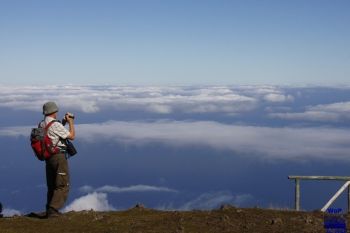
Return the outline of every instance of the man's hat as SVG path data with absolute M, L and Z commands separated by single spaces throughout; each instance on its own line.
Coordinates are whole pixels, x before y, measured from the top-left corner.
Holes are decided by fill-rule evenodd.
M 45 115 L 49 115 L 59 111 L 59 110 L 55 102 L 48 102 L 44 104 L 43 107 L 43 114 Z

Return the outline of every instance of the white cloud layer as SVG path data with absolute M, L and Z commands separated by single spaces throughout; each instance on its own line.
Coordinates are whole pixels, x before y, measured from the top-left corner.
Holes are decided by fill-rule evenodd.
M 278 103 L 283 102 L 281 103 L 286 102 L 290 102 L 294 101 L 294 97 L 291 95 L 286 95 L 279 93 L 272 93 L 265 95 L 264 98 L 266 101 L 272 102 L 276 102 Z
M 74 200 L 73 202 L 63 209 L 63 212 L 76 211 L 90 210 L 99 211 L 111 211 L 116 209 L 108 202 L 107 194 L 103 193 L 93 192 L 81 197 Z
M 85 86 L 81 85 L 51 86 L 8 86 L 0 85 L 0 108 L 7 108 L 17 110 L 27 110 L 41 112 L 43 103 L 47 101 L 56 101 L 60 107 L 74 112 L 79 111 L 86 113 L 96 113 L 104 110 L 123 111 L 139 111 L 159 114 L 167 116 L 174 113 L 187 114 L 194 114 L 213 113 L 226 114 L 232 116 L 249 112 L 257 109 L 264 104 L 272 106 L 281 106 L 288 107 L 289 102 L 294 102 L 296 98 L 300 99 L 302 95 L 300 91 L 295 94 L 290 94 L 287 87 L 269 86 L 260 85 L 258 86 Z M 336 122 L 349 120 L 350 102 L 343 102 L 305 107 L 305 112 L 270 112 L 269 117 L 293 120 L 300 120 L 324 122 Z
M 18 110 L 27 110 L 40 112 L 44 102 L 49 101 L 56 101 L 60 107 L 63 107 L 71 111 L 81 111 L 87 113 L 95 113 L 105 109 L 113 109 L 117 111 L 131 111 L 135 110 L 160 114 L 181 113 L 222 113 L 233 114 L 242 113 L 256 109 L 259 103 L 264 101 L 276 103 L 280 103 L 293 101 L 294 97 L 287 93 L 281 88 L 274 86 L 169 86 L 81 86 L 77 85 L 71 86 L 6 86 L 0 85 L 0 107 L 3 107 Z
M 13 209 L 5 208 L 2 213 L 5 217 L 11 217 L 16 215 L 19 216 L 21 215 L 21 212 L 17 210 Z
M 100 141 L 124 143 L 134 145 L 145 145 L 149 143 L 161 143 L 172 146 L 190 146 L 194 145 L 207 146 L 216 149 L 222 149 L 227 150 L 248 156 L 259 156 L 263 158 L 277 159 L 309 159 L 313 158 L 322 159 L 333 159 L 350 160 L 348 153 L 350 150 L 350 131 L 346 129 L 319 127 L 321 128 L 295 128 L 287 127 L 281 128 L 246 126 L 224 124 L 216 122 L 200 121 L 195 122 L 183 121 L 130 122 L 117 121 L 110 121 L 110 122 L 91 124 L 81 124 L 76 126 L 78 134 L 77 140 L 93 143 Z M 0 136 L 23 136 L 28 137 L 30 127 L 19 127 L 11 128 L 0 128 Z
M 179 192 L 176 190 L 165 187 L 161 187 L 145 185 L 135 185 L 127 187 L 122 187 L 107 185 L 98 188 L 94 188 L 91 186 L 84 186 L 80 188 L 80 191 L 85 193 L 96 192 L 101 193 L 99 192 L 106 193 L 117 193 L 136 192 Z
M 278 128 L 247 126 L 240 126 L 211 122 L 158 121 L 150 123 L 146 122 L 108 122 L 101 124 L 80 125 L 78 130 L 81 134 L 82 139 L 89 141 L 93 141 L 97 138 L 104 140 L 115 140 L 120 142 L 138 145 L 146 144 L 150 142 L 156 142 L 163 143 L 174 146 L 188 146 L 195 145 L 208 146 L 213 148 L 230 150 L 234 152 L 249 154 L 257 154 L 264 157 L 271 158 L 291 159 L 298 158 L 329 158 L 348 159 L 348 152 L 350 148 L 348 141 L 350 137 L 350 132 L 347 130 L 331 128 Z
M 350 102 L 338 102 L 340 103 L 335 103 L 323 105 L 311 106 L 307 107 L 306 112 L 302 112 L 272 113 L 271 112 L 270 117 L 272 117 L 290 120 L 304 120 L 308 121 L 331 122 L 337 122 L 346 121 L 350 120 Z

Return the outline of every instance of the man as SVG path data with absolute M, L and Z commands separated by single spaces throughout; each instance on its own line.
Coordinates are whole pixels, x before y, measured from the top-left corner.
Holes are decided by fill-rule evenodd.
M 65 119 L 69 125 L 69 131 L 58 121 L 53 123 L 49 128 L 47 132 L 48 137 L 52 140 L 53 145 L 58 145 L 56 146 L 60 149 L 59 153 L 53 155 L 48 159 L 46 161 L 46 174 L 47 186 L 48 190 L 47 192 L 46 215 L 48 218 L 52 217 L 56 217 L 60 215 L 59 209 L 63 207 L 67 199 L 69 191 L 69 171 L 68 164 L 66 156 L 66 146 L 64 142 L 66 138 L 67 139 L 74 140 L 75 136 L 74 120 L 72 114 L 68 113 L 65 115 Z M 57 114 L 59 110 L 55 102 L 48 102 L 43 105 L 43 113 L 45 116 L 44 121 L 40 122 L 40 127 L 45 127 L 49 122 L 57 120 Z

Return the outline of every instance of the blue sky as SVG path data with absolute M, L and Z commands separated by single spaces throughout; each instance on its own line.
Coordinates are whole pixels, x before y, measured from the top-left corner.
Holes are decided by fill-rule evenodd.
M 293 1 L 160 1 L 153 0 L 147 1 L 136 0 L 130 1 L 9 1 L 5 0 L 0 3 L 0 75 L 2 84 L 123 84 L 142 85 L 195 84 L 300 84 L 332 85 L 348 83 L 350 71 L 350 31 L 348 26 L 350 5 L 349 1 L 327 1 L 323 0 Z

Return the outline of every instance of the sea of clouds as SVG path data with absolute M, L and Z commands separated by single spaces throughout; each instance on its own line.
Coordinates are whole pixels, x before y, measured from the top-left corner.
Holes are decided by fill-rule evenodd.
M 134 145 L 144 145 L 152 143 L 160 143 L 175 147 L 196 145 L 242 153 L 273 159 L 310 159 L 314 158 L 323 159 L 328 159 L 331 154 L 333 159 L 344 160 L 349 161 L 350 144 L 348 140 L 350 137 L 350 131 L 346 129 L 323 127 L 312 127 L 301 128 L 285 127 L 281 128 L 271 127 L 243 126 L 226 124 L 210 121 L 167 121 L 145 122 L 127 122 L 113 121 L 91 124 L 79 124 L 75 127 L 79 133 L 79 140 L 89 143 L 104 142 L 113 142 Z M 5 127 L 0 129 L 0 136 L 9 137 L 28 136 L 28 129 L 33 126 L 23 126 L 19 127 Z
M 158 143 L 172 147 L 204 146 L 216 150 L 225 150 L 233 152 L 232 156 L 242 154 L 264 160 L 305 161 L 317 159 L 349 162 L 350 134 L 348 123 L 350 116 L 350 95 L 343 94 L 350 91 L 350 87 L 326 87 L 328 93 L 340 96 L 332 102 L 327 96 L 311 101 L 311 96 L 323 91 L 325 87 L 290 87 L 268 86 L 86 86 L 82 85 L 48 86 L 8 86 L 0 85 L 0 110 L 26 111 L 40 116 L 41 107 L 45 101 L 56 101 L 61 108 L 77 112 L 84 116 L 112 113 L 108 120 L 77 122 L 76 127 L 80 141 L 89 143 L 97 141 L 141 146 L 154 143 Z M 108 185 L 95 188 L 87 185 L 80 188 L 82 195 L 68 205 L 63 211 L 91 209 L 102 211 L 119 209 L 108 201 L 108 194 L 134 192 L 155 192 L 176 193 L 180 191 L 171 188 L 142 184 L 123 187 Z M 252 198 L 252 194 L 232 194 L 226 191 L 217 191 L 202 194 L 180 205 L 169 203 L 157 207 L 161 209 L 179 209 L 186 210 L 196 208 L 203 209 L 216 207 L 221 203 L 229 202 L 238 205 Z M 36 126 L 19 123 L 0 127 L 0 137 L 27 137 L 29 128 Z M 136 113 L 137 117 L 129 120 L 117 118 L 122 112 Z M 6 215 L 17 214 L 16 210 L 8 209 Z M 269 125 L 274 121 L 282 121 L 281 125 Z M 231 121 L 218 120 L 223 116 Z M 144 119 L 143 114 L 152 114 Z M 181 120 L 174 117 L 181 115 Z
M 350 146 L 347 140 L 350 134 L 346 127 L 333 127 L 330 123 L 339 122 L 347 122 L 350 118 L 350 101 L 346 98 L 342 101 L 328 104 L 318 103 L 313 106 L 306 105 L 293 109 L 294 102 L 302 102 L 311 91 L 316 92 L 319 88 L 292 88 L 272 86 L 178 86 L 170 87 L 116 86 L 47 86 L 43 87 L 31 86 L 0 86 L 0 108 L 40 112 L 42 104 L 47 101 L 57 101 L 60 107 L 77 111 L 87 115 L 106 111 L 118 113 L 128 111 L 151 112 L 157 115 L 152 119 L 143 119 L 141 114 L 137 120 L 125 120 L 111 119 L 101 122 L 78 123 L 79 140 L 91 141 L 102 140 L 109 140 L 132 144 L 141 144 L 159 142 L 174 146 L 189 145 L 205 145 L 213 148 L 224 149 L 240 152 L 253 152 L 267 158 L 293 159 L 298 158 L 326 158 L 330 153 L 334 159 L 348 159 L 347 152 Z M 257 113 L 258 117 L 270 120 L 274 118 L 284 119 L 286 123 L 280 127 L 244 122 L 244 117 L 253 113 Z M 27 136 L 28 130 L 32 125 L 24 126 L 10 126 L 0 128 L 0 136 Z M 233 118 L 240 117 L 238 122 L 230 123 L 217 121 L 214 117 L 223 115 Z M 174 120 L 174 114 L 181 114 L 183 120 Z M 310 126 L 306 122 L 316 122 L 320 124 Z M 347 90 L 346 87 L 342 87 L 336 89 Z M 198 120 L 195 116 L 205 116 Z
M 294 97 L 290 94 L 286 94 L 283 89 L 273 86 L 242 86 L 238 87 L 220 86 L 205 86 L 201 87 L 195 86 L 154 87 L 132 86 L 78 86 L 46 86 L 42 87 L 34 86 L 0 86 L 0 91 L 1 95 L 0 106 L 15 109 L 22 109 L 36 111 L 40 111 L 40 107 L 44 101 L 56 101 L 60 106 L 88 113 L 93 113 L 106 109 L 123 111 L 124 110 L 140 110 L 162 114 L 170 114 L 179 111 L 183 113 L 202 113 L 213 112 L 233 114 L 249 111 L 257 107 L 260 102 L 281 103 L 294 101 Z
M 60 86 L 8 86 L 0 85 L 0 107 L 18 110 L 27 110 L 39 112 L 43 102 L 50 101 L 55 101 L 61 106 L 65 108 L 86 113 L 95 113 L 103 110 L 116 111 L 127 111 L 136 110 L 160 114 L 162 114 L 166 117 L 174 113 L 192 114 L 209 113 L 230 114 L 228 115 L 244 114 L 265 105 L 265 113 L 272 118 L 277 118 L 297 120 L 320 121 L 336 121 L 349 120 L 350 106 L 350 100 L 346 99 L 338 102 L 323 104 L 308 105 L 297 112 L 287 110 L 291 110 L 288 104 L 298 100 L 302 100 L 309 93 L 303 93 L 303 91 L 313 92 L 318 90 L 317 86 L 313 88 L 266 86 L 152 86 L 80 86 L 76 85 Z M 348 87 L 338 87 L 333 90 L 348 90 Z M 270 112 L 277 109 L 281 111 Z

